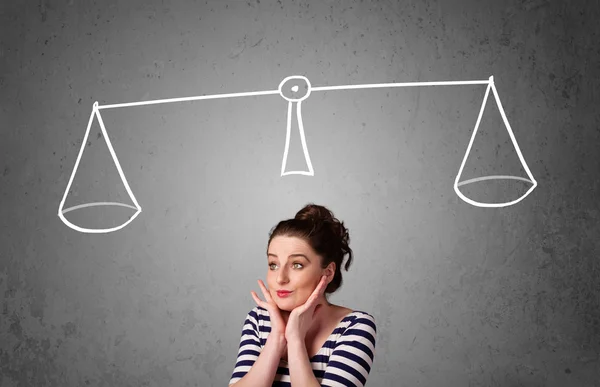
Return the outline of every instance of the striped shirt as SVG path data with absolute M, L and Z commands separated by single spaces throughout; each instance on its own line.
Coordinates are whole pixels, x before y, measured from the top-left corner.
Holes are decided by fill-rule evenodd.
M 373 362 L 375 353 L 376 335 L 376 325 L 373 316 L 365 312 L 359 311 L 354 311 L 344 317 L 335 328 L 321 349 L 310 360 L 314 375 L 322 386 L 349 387 L 364 387 Z M 256 305 L 247 315 L 243 326 L 235 368 L 229 383 L 230 385 L 238 381 L 249 372 L 265 345 L 270 329 L 270 318 L 267 310 Z M 291 387 L 288 362 L 281 358 L 272 386 L 277 387 Z

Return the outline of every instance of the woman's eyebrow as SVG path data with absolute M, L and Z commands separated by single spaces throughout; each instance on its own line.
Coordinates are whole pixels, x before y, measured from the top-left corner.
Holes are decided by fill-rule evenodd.
M 296 254 L 292 254 L 287 258 L 300 257 L 305 258 L 306 260 L 310 262 L 310 260 L 305 254 L 299 253 L 294 253 Z M 278 258 L 276 254 L 270 253 L 266 254 L 269 256 L 271 256 L 277 258 Z

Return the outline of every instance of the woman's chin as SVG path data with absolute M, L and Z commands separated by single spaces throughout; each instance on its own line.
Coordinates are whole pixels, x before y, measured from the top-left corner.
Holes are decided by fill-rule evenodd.
M 281 302 L 277 302 L 276 304 L 281 311 L 290 312 L 294 309 L 295 306 L 293 304 Z

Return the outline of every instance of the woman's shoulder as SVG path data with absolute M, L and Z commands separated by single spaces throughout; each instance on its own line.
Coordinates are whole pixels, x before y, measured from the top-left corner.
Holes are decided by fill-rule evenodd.
M 349 319 L 365 318 L 369 319 L 374 320 L 374 317 L 370 313 L 365 311 L 361 309 L 356 309 L 338 305 L 335 305 L 338 314 L 344 317 L 344 320 Z
M 248 315 L 268 315 L 268 314 L 267 310 L 259 306 L 254 306 L 248 313 Z
M 247 313 L 246 317 L 247 319 L 249 318 L 254 320 L 258 322 L 266 320 L 270 321 L 269 314 L 267 310 L 266 309 L 259 306 L 255 306 Z
M 353 328 L 369 329 L 370 328 L 376 331 L 376 322 L 374 316 L 370 313 L 363 310 L 357 309 L 353 309 L 342 307 L 342 311 L 341 313 L 345 316 L 343 321 L 347 323 L 346 329 Z

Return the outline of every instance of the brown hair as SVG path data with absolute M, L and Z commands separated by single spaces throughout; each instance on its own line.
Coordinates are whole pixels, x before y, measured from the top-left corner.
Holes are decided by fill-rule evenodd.
M 281 221 L 270 231 L 269 236 L 268 246 L 273 238 L 277 236 L 297 237 L 306 241 L 317 254 L 322 257 L 322 263 L 321 268 L 326 268 L 331 262 L 335 262 L 335 272 L 333 280 L 329 283 L 325 291 L 326 294 L 335 292 L 342 284 L 342 279 L 341 266 L 345 255 L 348 254 L 348 259 L 345 265 L 345 269 L 347 272 L 352 261 L 353 255 L 352 250 L 349 246 L 350 240 L 348 230 L 344 225 L 344 223 L 335 218 L 333 213 L 325 207 L 313 203 L 309 203 L 296 213 L 295 218 Z

